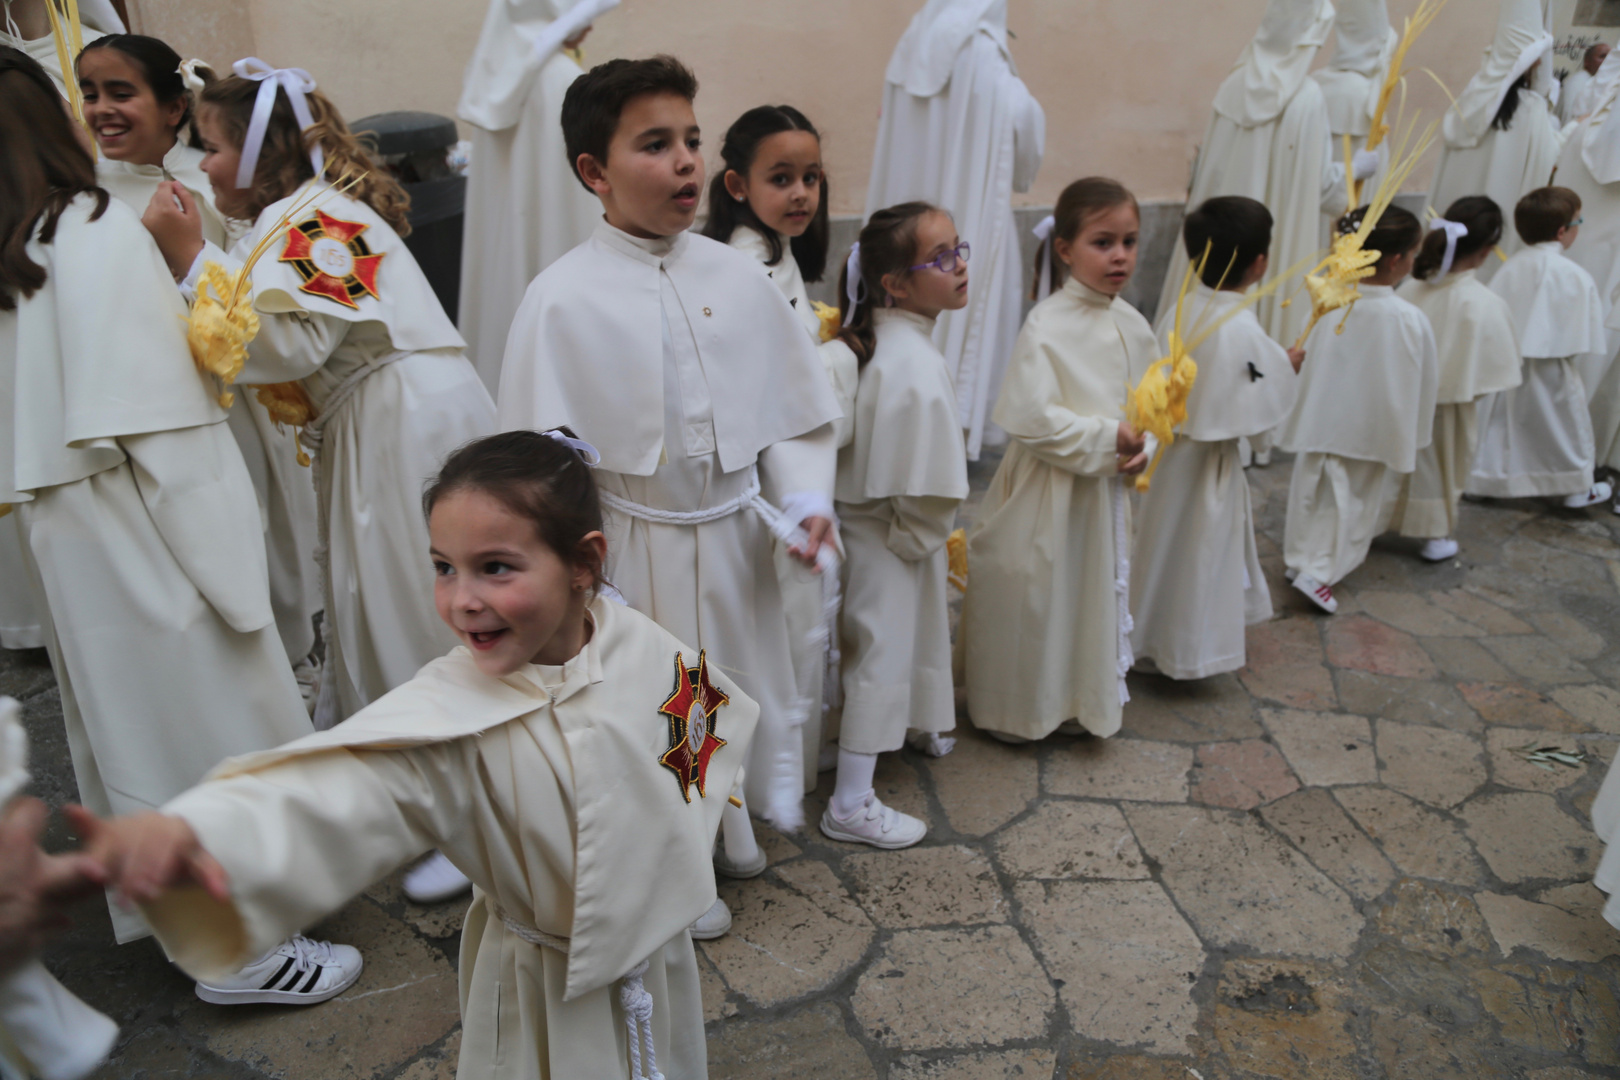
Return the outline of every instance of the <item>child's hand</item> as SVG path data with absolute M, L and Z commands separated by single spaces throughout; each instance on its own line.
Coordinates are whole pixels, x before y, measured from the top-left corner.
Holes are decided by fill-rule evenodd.
M 1147 463 L 1147 456 L 1145 452 L 1146 436 L 1136 431 L 1126 422 L 1121 422 L 1118 426 L 1116 441 L 1116 452 L 1118 456 L 1118 472 L 1122 475 L 1133 475 L 1145 470 Z
M 1287 350 L 1288 358 L 1295 372 L 1299 373 L 1305 358 L 1305 350 L 1301 347 L 1294 347 Z
M 175 181 L 163 181 L 159 185 L 142 216 L 142 223 L 153 236 L 172 274 L 177 281 L 184 280 L 197 256 L 204 248 L 201 218 L 194 198 L 184 186 Z
M 803 520 L 800 525 L 808 535 L 805 545 L 789 545 L 788 552 L 806 566 L 812 568 L 816 567 L 816 557 L 823 544 L 832 542 L 830 536 L 833 531 L 833 522 L 826 517 L 814 516 Z
M 202 847 L 190 825 L 179 817 L 149 812 L 104 821 L 82 806 L 64 806 L 64 814 L 84 843 L 84 853 L 98 862 L 123 900 L 133 903 L 154 901 L 164 892 L 191 883 L 199 886 L 220 903 L 230 900 L 227 873 Z

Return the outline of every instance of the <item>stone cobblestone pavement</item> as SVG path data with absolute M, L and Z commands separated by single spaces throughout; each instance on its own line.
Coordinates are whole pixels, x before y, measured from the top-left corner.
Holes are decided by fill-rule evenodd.
M 907 752 L 886 757 L 877 777 L 881 797 L 932 825 L 924 844 L 897 854 L 761 829 L 771 866 L 760 879 L 721 886 L 736 919 L 730 936 L 699 947 L 715 1080 L 970 1080 L 1033 1077 L 1079 1080 L 1511 1077 L 1538 1080 L 1620 1075 L 1620 934 L 1602 921 L 1588 808 L 1620 736 L 1620 520 L 1603 507 L 1575 514 L 1528 501 L 1465 504 L 1459 559 L 1437 567 L 1416 560 L 1414 544 L 1386 538 L 1341 589 L 1339 615 L 1320 617 L 1283 581 L 1279 549 L 1289 463 L 1249 474 L 1277 618 L 1250 631 L 1247 669 L 1192 685 L 1133 675 L 1123 732 L 1109 741 L 1055 737 L 1038 746 L 1004 747 L 963 725 L 956 753 L 935 761 Z M 395 875 L 319 929 L 365 950 L 367 972 L 347 996 L 307 1011 L 206 1006 L 149 942 L 113 949 L 105 914 L 87 905 L 78 928 L 46 958 L 70 986 L 125 1025 L 107 1076 L 424 1080 L 452 1077 L 459 1036 L 454 972 L 461 910 L 406 904 Z M 53 681 L 40 653 L 0 660 L 0 689 L 26 700 L 42 796 L 56 803 L 73 794 Z M 1520 750 L 1547 745 L 1587 754 L 1579 767 L 1535 765 Z M 825 782 L 806 810 L 814 823 L 831 788 Z M 973 469 L 976 494 L 995 468 L 992 459 Z

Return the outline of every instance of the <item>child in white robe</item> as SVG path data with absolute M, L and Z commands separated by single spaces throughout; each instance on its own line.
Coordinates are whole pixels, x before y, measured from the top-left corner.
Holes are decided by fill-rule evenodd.
M 166 178 L 181 183 L 196 202 L 205 240 L 222 249 L 230 247 L 227 221 L 214 205 L 212 185 L 201 167 L 203 151 L 179 137 L 193 122 L 193 93 L 213 74 L 195 61 L 188 65 L 162 40 L 135 34 L 111 34 L 89 43 L 78 58 L 78 72 L 87 120 L 101 153 L 97 163 L 98 184 L 142 215 Z M 297 464 L 298 450 L 293 429 L 276 426 L 252 393 L 238 395 L 227 420 L 254 481 L 265 528 L 272 603 L 282 641 L 310 706 L 319 669 L 310 656 L 315 644 L 314 619 L 321 607 L 320 586 L 314 556 L 317 539 L 315 493 L 309 470 Z
M 963 441 L 948 369 L 931 336 L 938 313 L 967 305 L 969 246 L 962 242 L 949 215 L 926 203 L 912 202 L 878 211 L 867 223 L 845 268 L 840 290 L 846 325 L 841 335 L 862 361 L 852 443 L 840 452 L 836 496 L 846 554 L 844 603 L 842 610 L 843 701 L 835 789 L 819 825 L 827 837 L 891 850 L 913 845 L 926 835 L 926 823 L 883 805 L 872 785 L 878 754 L 900 749 L 910 731 L 938 737 L 956 726 L 947 594 L 947 540 L 968 487 Z
M 1461 496 L 1467 485 L 1477 446 L 1477 402 L 1485 396 L 1520 384 L 1520 361 L 1511 311 L 1503 300 L 1477 279 L 1476 271 L 1493 253 L 1504 229 L 1502 212 L 1487 196 L 1469 196 L 1450 204 L 1443 219 L 1435 220 L 1414 263 L 1413 278 L 1400 293 L 1428 317 L 1438 349 L 1439 377 L 1432 442 L 1418 452 L 1413 472 L 1401 484 L 1390 527 L 1404 536 L 1424 539 L 1421 558 L 1436 562 L 1454 557 L 1460 549 L 1455 537 Z
M 1526 195 L 1514 209 L 1515 228 L 1525 246 L 1508 260 L 1490 284 L 1511 310 L 1523 364 L 1523 384 L 1491 395 L 1481 408 L 1479 445 L 1467 486 L 1469 493 L 1493 497 L 1563 496 L 1563 506 L 1577 509 L 1607 500 L 1613 492 L 1610 483 L 1594 480 L 1594 436 L 1579 364 L 1586 354 L 1607 350 L 1603 301 L 1589 272 L 1563 254 L 1579 233 L 1581 202 L 1567 187 L 1543 187 Z
M 709 215 L 702 234 L 755 257 L 791 306 L 817 348 L 843 417 L 834 424 L 838 447 L 848 445 L 853 431 L 853 403 L 859 376 L 856 357 L 847 344 L 835 337 L 823 342 L 823 323 L 808 295 L 806 283 L 822 280 L 828 255 L 829 231 L 828 193 L 819 134 L 806 116 L 790 105 L 754 107 L 730 126 L 720 148 L 723 167 L 712 179 L 709 190 Z M 817 575 L 791 556 L 780 542 L 773 551 L 793 650 L 796 682 L 808 716 L 803 727 L 805 791 L 814 789 L 825 737 L 823 733 L 825 650 L 808 647 L 815 627 L 824 620 L 822 583 Z
M 48 605 L 47 639 L 80 799 L 100 815 L 153 809 L 197 782 L 225 757 L 267 749 L 310 732 L 310 723 L 274 626 L 259 517 L 247 471 L 210 386 L 199 373 L 187 347 L 184 307 L 171 276 L 133 209 L 97 190 L 92 161 L 44 70 L 20 52 L 0 46 L 0 162 L 6 191 L 39 192 L 30 205 L 0 201 L 0 233 L 30 236 L 23 261 L 0 272 L 0 500 L 18 516 L 29 581 Z M 314 1002 L 340 992 L 360 974 L 360 956 L 349 947 L 274 939 L 262 945 L 310 984 L 301 991 L 253 997 L 253 1001 Z M 251 962 L 244 971 L 222 969 L 198 994 L 231 993 L 264 983 Z M 124 943 L 151 932 L 138 914 L 110 904 L 114 934 Z
M 1328 614 L 1338 609 L 1331 587 L 1364 562 L 1373 538 L 1386 529 L 1401 478 L 1415 468 L 1417 451 L 1430 442 L 1438 380 L 1438 355 L 1427 317 L 1393 290 L 1409 273 L 1424 232 L 1414 215 L 1390 205 L 1367 238 L 1364 248 L 1382 253 L 1373 275 L 1359 283 L 1360 298 L 1347 313 L 1332 312 L 1318 322 L 1307 340 L 1300 392 L 1294 409 L 1279 431 L 1279 445 L 1295 453 L 1283 543 L 1287 573 L 1296 588 Z M 1339 233 L 1359 230 L 1366 207 L 1340 218 Z
M 1128 599 L 1129 501 L 1118 478 L 1141 472 L 1157 442 L 1136 433 L 1125 419 L 1126 394 L 1159 355 L 1151 328 L 1141 314 L 1118 297 L 1136 268 L 1140 221 L 1136 200 L 1121 184 L 1090 177 L 1068 185 L 1058 199 L 1050 239 L 1040 254 L 1055 280 L 1068 271 L 1063 287 L 1033 308 L 1021 332 L 993 418 L 1010 435 L 1010 444 L 985 496 L 968 539 L 969 576 L 961 623 L 968 706 L 974 725 L 1010 742 L 1042 738 L 1060 727 L 1106 737 L 1119 729 L 1130 657 Z
M 690 231 L 705 179 L 693 106 L 697 79 L 673 57 L 600 64 L 571 84 L 563 109 L 564 131 L 578 175 L 597 195 L 605 212 L 591 239 L 556 261 L 531 284 L 514 323 L 502 372 L 498 414 L 503 428 L 546 428 L 567 422 L 600 449 L 614 583 L 630 604 L 685 641 L 694 641 L 761 705 L 762 723 L 746 776 L 747 800 L 781 828 L 802 823 L 802 703 L 795 691 L 792 651 L 772 556 L 772 527 L 800 525 L 807 536 L 788 545 L 805 563 L 816 561 L 833 531 L 832 490 L 837 461 L 832 423 L 841 415 L 814 347 L 788 303 L 747 255 Z M 726 858 L 737 867 L 758 863 L 749 819 L 738 809 L 726 815 Z M 719 902 L 695 933 L 713 938 L 729 927 L 729 914 Z
M 459 1080 L 707 1077 L 700 977 L 687 925 L 716 898 L 709 854 L 727 798 L 743 766 L 759 710 L 704 653 L 681 643 L 643 615 L 598 595 L 606 549 L 590 446 L 562 432 L 521 431 L 484 438 L 456 451 L 425 495 L 439 613 L 462 644 L 337 728 L 271 751 L 234 759 L 158 812 L 106 823 L 78 811 L 70 817 L 123 894 L 141 903 L 167 951 L 181 968 L 205 976 L 282 934 L 328 916 L 404 860 L 438 845 L 477 883 L 462 933 L 459 973 L 463 1028 Z
M 1187 402 L 1187 417 L 1173 442 L 1163 450 L 1148 490 L 1140 496 L 1131 571 L 1132 650 L 1139 665 L 1146 661 L 1172 679 L 1199 679 L 1245 666 L 1245 627 L 1272 617 L 1270 591 L 1259 562 L 1248 487 L 1239 456 L 1239 440 L 1271 429 L 1288 415 L 1297 394 L 1297 370 L 1303 354 L 1283 348 L 1268 336 L 1252 310 L 1246 308 L 1221 323 L 1194 351 L 1197 374 Z M 1201 275 L 1183 303 L 1182 330 L 1189 335 L 1224 318 L 1266 274 L 1273 216 L 1261 203 L 1238 195 L 1208 200 L 1183 220 L 1184 245 L 1190 259 L 1204 259 Z M 1159 345 L 1167 352 L 1178 314 L 1172 308 L 1159 318 Z

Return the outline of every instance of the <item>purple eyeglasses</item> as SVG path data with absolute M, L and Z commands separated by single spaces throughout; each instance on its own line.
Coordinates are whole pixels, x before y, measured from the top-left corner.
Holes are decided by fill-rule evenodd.
M 965 241 L 959 243 L 955 248 L 944 251 L 934 259 L 924 263 L 909 267 L 908 271 L 917 271 L 929 268 L 934 268 L 946 273 L 955 273 L 959 262 L 964 265 L 968 262 L 971 250 L 969 244 Z

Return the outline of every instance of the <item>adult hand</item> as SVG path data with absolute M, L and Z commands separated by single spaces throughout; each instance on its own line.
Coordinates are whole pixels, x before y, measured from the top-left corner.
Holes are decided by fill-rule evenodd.
M 142 223 L 153 236 L 174 278 L 179 281 L 186 277 L 197 256 L 204 248 L 201 217 L 194 196 L 177 181 L 163 181 L 159 185 L 142 216 Z
M 833 522 L 826 517 L 812 516 L 800 521 L 800 526 L 808 535 L 807 541 L 801 545 L 789 545 L 788 552 L 808 567 L 815 568 L 817 555 L 823 543 L 828 542 L 828 538 L 833 530 Z
M 35 798 L 18 798 L 0 816 L 0 976 L 5 976 L 39 952 L 50 935 L 69 924 L 62 908 L 100 888 L 106 879 L 98 863 L 82 854 L 51 856 L 40 850 L 39 841 L 46 819 L 46 808 Z

